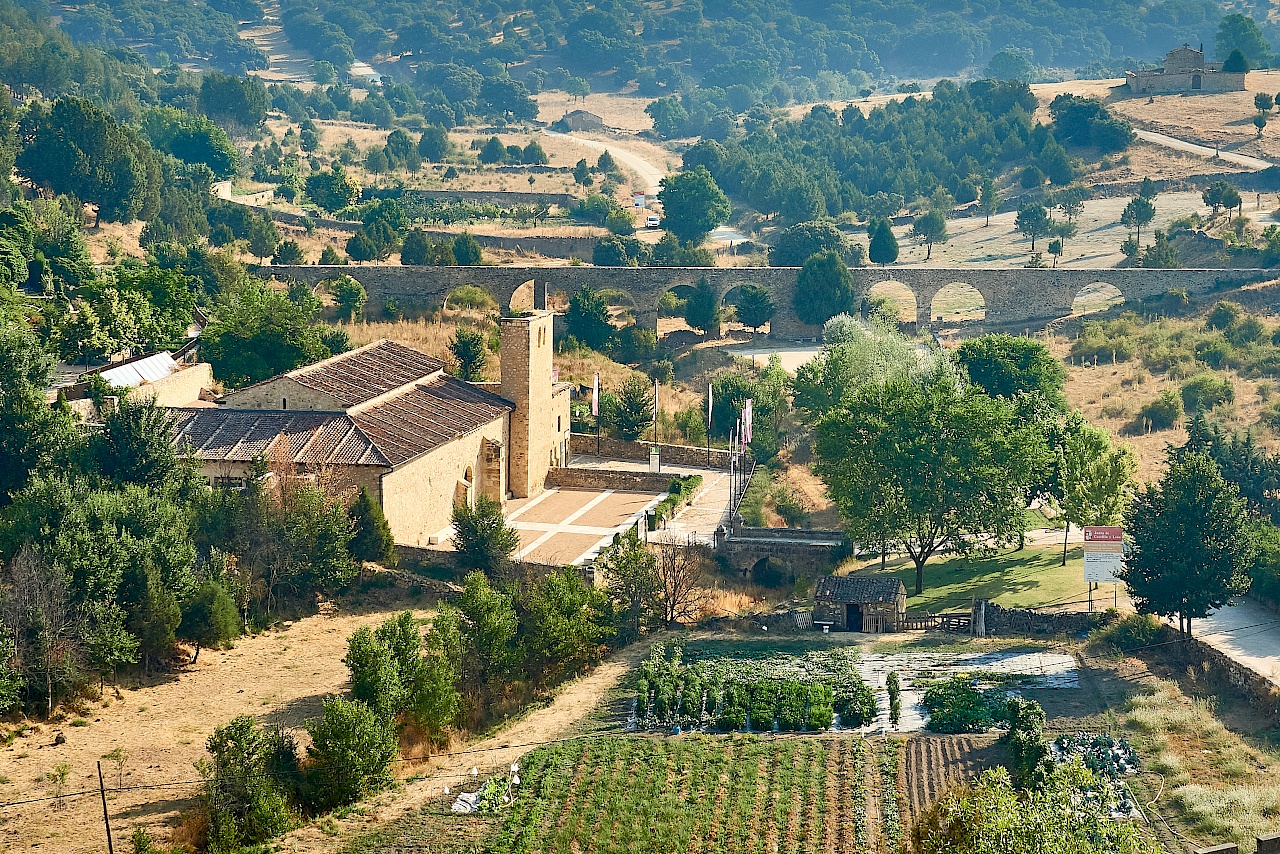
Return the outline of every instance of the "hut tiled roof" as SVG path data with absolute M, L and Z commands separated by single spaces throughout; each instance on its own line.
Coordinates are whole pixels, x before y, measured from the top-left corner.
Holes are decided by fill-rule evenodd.
M 853 575 L 851 576 L 828 576 L 819 579 L 815 588 L 815 599 L 822 601 L 857 603 L 894 603 L 899 595 L 905 592 L 905 587 L 899 579 L 885 576 Z

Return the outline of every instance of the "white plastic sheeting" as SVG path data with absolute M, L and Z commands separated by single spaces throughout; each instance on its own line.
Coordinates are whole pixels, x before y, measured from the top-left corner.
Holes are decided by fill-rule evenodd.
M 174 373 L 178 368 L 170 352 L 166 351 L 113 368 L 101 371 L 101 376 L 114 388 L 136 387 L 148 382 L 153 382 Z

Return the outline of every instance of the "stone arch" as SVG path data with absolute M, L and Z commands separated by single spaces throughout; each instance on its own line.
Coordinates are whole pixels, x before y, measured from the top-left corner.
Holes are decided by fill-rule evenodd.
M 987 313 L 986 299 L 977 288 L 966 282 L 955 281 L 947 284 L 938 290 L 932 297 L 929 312 L 929 320 L 954 323 L 984 320 Z
M 532 311 L 535 307 L 535 281 L 530 279 L 517 287 L 511 294 L 508 307 L 513 312 Z
M 864 294 L 863 303 L 859 308 L 861 314 L 866 314 L 872 299 L 876 297 L 886 297 L 892 300 L 897 304 L 899 312 L 899 321 L 903 323 L 916 323 L 918 315 L 918 303 L 915 291 L 900 280 L 892 279 L 884 279 L 871 285 Z
M 693 292 L 695 284 L 691 282 L 679 282 L 672 284 L 657 295 L 656 304 L 656 334 L 660 338 L 675 332 L 691 331 L 684 320 L 684 304 Z
M 1102 281 L 1096 281 L 1086 285 L 1078 290 L 1072 299 L 1071 310 L 1072 315 L 1083 315 L 1101 312 L 1124 303 L 1126 299 L 1122 291 L 1112 284 Z

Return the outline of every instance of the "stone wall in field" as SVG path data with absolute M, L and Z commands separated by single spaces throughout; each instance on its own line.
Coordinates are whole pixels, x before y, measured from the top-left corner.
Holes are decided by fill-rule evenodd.
M 263 266 L 262 273 L 314 284 L 345 272 L 363 283 L 369 295 L 368 313 L 375 316 L 387 300 L 394 298 L 402 311 L 410 315 L 441 305 L 448 294 L 465 283 L 490 291 L 504 309 L 521 286 L 532 281 L 535 307 L 545 308 L 547 292 L 561 291 L 570 294 L 585 285 L 595 289 L 613 288 L 626 292 L 634 299 L 637 323 L 656 329 L 658 299 L 669 289 L 694 285 L 704 277 L 723 299 L 735 288 L 751 283 L 770 290 L 777 312 L 770 325 L 772 337 L 786 339 L 817 339 L 822 327 L 802 323 L 792 308 L 799 268 L 613 268 L 586 266 L 548 267 L 483 266 L 479 267 L 411 267 L 384 265 L 327 267 L 313 266 Z M 1256 269 L 1165 270 L 1133 268 L 1093 270 L 1072 269 L 904 268 L 861 268 L 853 270 L 856 307 L 876 285 L 897 282 L 915 294 L 917 324 L 923 328 L 935 317 L 933 299 L 950 284 L 971 285 L 984 298 L 987 326 L 1033 328 L 1071 313 L 1073 300 L 1085 287 L 1099 283 L 1114 286 L 1128 302 L 1158 299 L 1175 287 L 1201 294 L 1274 278 L 1276 272 Z

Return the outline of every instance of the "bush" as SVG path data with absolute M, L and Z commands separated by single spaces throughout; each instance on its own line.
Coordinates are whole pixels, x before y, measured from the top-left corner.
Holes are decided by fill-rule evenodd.
M 901 712 L 901 690 L 899 677 L 896 671 L 890 671 L 886 678 L 886 686 L 889 702 L 889 716 L 891 726 L 896 728 L 899 724 Z
M 874 720 L 876 715 L 876 705 L 873 691 L 860 679 L 846 681 L 834 687 L 833 710 L 840 715 L 842 726 L 851 728 L 862 726 Z
M 1046 181 L 1046 177 L 1043 171 L 1039 168 L 1035 166 L 1027 166 L 1021 172 L 1019 178 L 1021 187 L 1025 189 L 1031 189 L 1042 187 Z
M 930 731 L 944 733 L 982 733 L 996 723 L 987 697 L 974 686 L 970 677 L 958 676 L 927 687 L 922 704 L 931 713 L 927 726 Z
M 1228 377 L 1207 373 L 1202 373 L 1185 382 L 1181 388 L 1181 399 L 1186 412 L 1191 413 L 1210 410 L 1219 404 L 1234 402 L 1234 386 Z
M 393 724 L 363 703 L 332 696 L 324 701 L 324 712 L 321 720 L 308 723 L 307 730 L 313 742 L 307 749 L 306 787 L 305 798 L 311 808 L 323 812 L 352 802 L 392 784 L 390 766 L 398 751 L 398 740 Z
M 1157 431 L 1171 429 L 1178 423 L 1183 414 L 1183 402 L 1178 393 L 1171 389 L 1165 389 L 1158 398 L 1145 404 L 1139 411 L 1133 422 L 1125 428 L 1127 433 L 1135 434 L 1149 431 Z
M 1206 327 L 1215 330 L 1227 330 L 1236 324 L 1244 315 L 1243 306 L 1236 302 L 1224 300 L 1217 302 L 1206 318 Z
M 1044 766 L 1049 754 L 1043 731 L 1047 719 L 1044 710 L 1036 701 L 1014 696 L 1007 701 L 1006 715 L 1011 726 L 1003 739 L 1009 744 L 1013 759 L 1013 771 L 1014 779 L 1020 787 L 1026 789 L 1034 787 L 1049 770 Z
M 1096 638 L 1097 642 L 1128 652 L 1148 647 L 1157 641 L 1163 625 L 1154 614 L 1132 614 L 1116 622 L 1099 632 Z
M 287 756 L 293 745 L 286 738 L 273 738 L 262 731 L 251 717 L 241 715 L 225 726 L 216 728 L 205 744 L 212 760 L 197 763 L 204 781 L 202 797 L 210 819 L 209 840 L 211 851 L 233 851 L 242 846 L 258 844 L 286 832 L 295 823 L 286 798 L 287 788 L 274 772 L 296 766 L 296 752 L 291 759 Z

